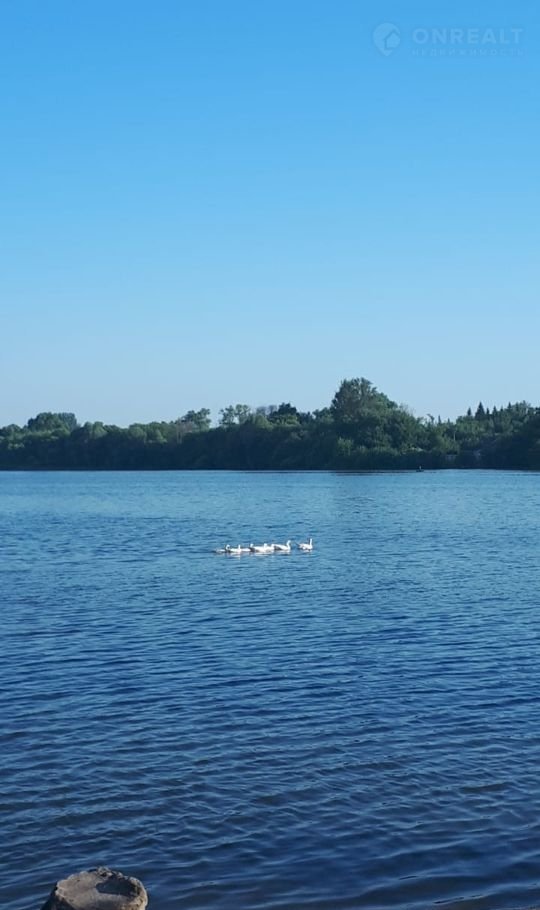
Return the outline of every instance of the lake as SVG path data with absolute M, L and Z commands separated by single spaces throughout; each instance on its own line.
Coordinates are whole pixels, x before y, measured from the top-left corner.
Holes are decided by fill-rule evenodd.
M 162 910 L 416 910 L 434 907 L 487 910 L 540 904 L 540 474 L 447 471 L 403 474 L 261 473 L 0 473 L 0 597 L 3 619 L 0 688 L 0 768 L 3 833 L 0 905 L 11 910 L 39 909 L 55 879 L 102 863 L 142 879 L 150 894 L 150 906 Z M 217 556 L 211 550 L 226 545 L 307 539 L 316 541 L 313 553 Z

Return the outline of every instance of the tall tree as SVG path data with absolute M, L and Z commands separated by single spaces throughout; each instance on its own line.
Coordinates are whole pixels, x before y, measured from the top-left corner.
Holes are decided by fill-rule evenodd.
M 475 419 L 478 420 L 482 420 L 485 418 L 486 414 L 484 407 L 482 402 L 479 402 L 475 414 Z
M 253 413 L 251 408 L 245 404 L 238 404 L 234 405 L 230 405 L 220 411 L 220 425 L 227 427 L 244 423 L 251 418 Z
M 394 403 L 382 393 L 365 377 L 342 381 L 339 388 L 335 394 L 331 404 L 331 411 L 335 421 L 339 423 L 353 423 L 369 412 L 378 411 L 397 407 Z
M 190 431 L 203 432 L 209 430 L 211 425 L 210 410 L 206 408 L 203 408 L 197 411 L 193 410 L 188 411 L 181 419 L 181 423 Z
M 295 407 L 289 403 L 283 403 L 269 415 L 269 419 L 272 423 L 281 424 L 298 424 L 299 420 L 299 413 L 296 407 Z

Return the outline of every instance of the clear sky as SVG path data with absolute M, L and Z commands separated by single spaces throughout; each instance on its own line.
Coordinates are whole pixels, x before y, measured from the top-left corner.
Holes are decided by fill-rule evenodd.
M 40 410 L 71 410 L 81 419 L 120 423 L 176 418 L 190 408 L 210 407 L 214 415 L 228 403 L 269 404 L 287 400 L 306 410 L 327 405 L 341 378 L 363 375 L 418 414 L 453 416 L 482 399 L 487 406 L 525 399 L 539 405 L 539 334 L 540 5 L 536 1 L 371 2 L 315 0 L 0 0 L 0 424 L 22 423 Z

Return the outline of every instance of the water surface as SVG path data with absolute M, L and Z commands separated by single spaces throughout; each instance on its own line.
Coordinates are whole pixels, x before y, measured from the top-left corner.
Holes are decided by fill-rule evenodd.
M 102 863 L 142 878 L 159 910 L 387 910 L 442 907 L 469 910 L 527 907 L 540 901 L 540 475 L 515 473 L 427 472 L 422 474 L 68 473 L 0 474 L 0 593 L 3 647 L 0 680 L 0 763 L 3 836 L 0 904 L 13 910 L 39 907 L 56 878 Z M 314 553 L 269 556 L 217 557 L 210 550 L 219 545 L 312 537 Z

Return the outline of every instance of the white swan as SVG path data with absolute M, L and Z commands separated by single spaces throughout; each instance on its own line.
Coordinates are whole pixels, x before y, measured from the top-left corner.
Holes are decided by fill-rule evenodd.
M 238 547 L 233 547 L 227 546 L 226 550 L 229 555 L 240 555 L 245 552 L 247 552 L 247 550 L 240 545 L 236 546 Z
M 273 544 L 273 550 L 276 552 L 280 552 L 291 553 L 291 541 L 289 540 L 284 544 Z
M 311 537 L 307 543 L 300 543 L 298 544 L 298 548 L 303 551 L 312 551 L 313 549 L 313 540 Z
M 249 550 L 253 553 L 260 554 L 266 554 L 273 553 L 274 549 L 273 546 L 266 543 L 262 545 L 258 545 L 250 544 Z

